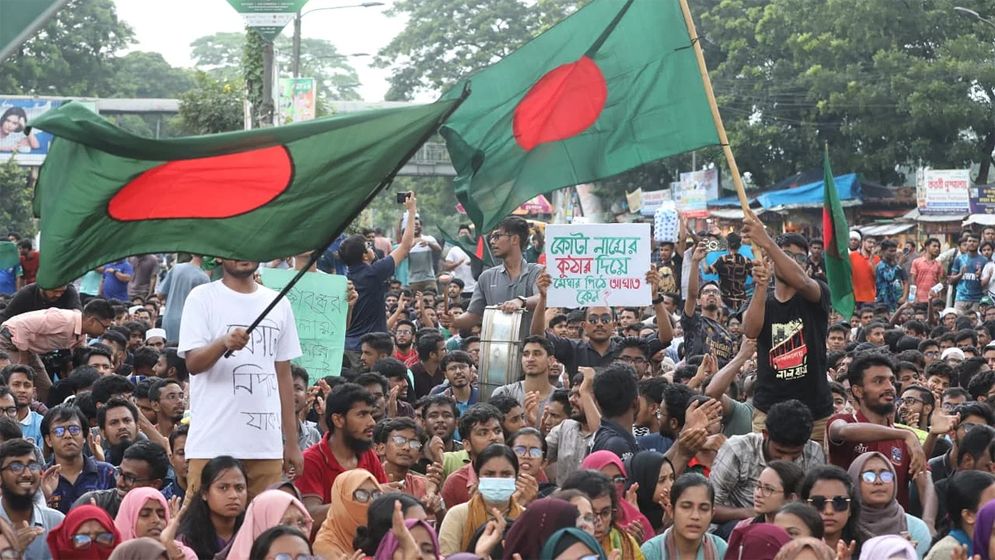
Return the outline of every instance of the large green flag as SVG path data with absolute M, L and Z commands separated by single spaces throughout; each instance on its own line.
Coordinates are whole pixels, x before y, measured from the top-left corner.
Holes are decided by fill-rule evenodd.
M 849 236 L 847 220 L 839 198 L 829 160 L 828 147 L 826 147 L 824 157 L 824 188 L 823 233 L 825 266 L 832 305 L 842 316 L 845 321 L 849 321 L 853 314 L 855 306 L 848 246 Z
M 575 184 L 605 178 L 655 160 L 719 142 L 699 68 L 679 0 L 596 0 L 495 64 L 467 78 L 473 92 L 441 129 L 458 175 L 455 184 L 457 196 L 480 232 L 487 232 L 520 204 L 539 194 Z M 444 98 L 458 97 L 464 89 L 461 81 Z
M 139 137 L 119 129 L 81 105 L 72 102 L 42 115 L 30 124 L 57 136 L 41 169 L 35 195 L 35 213 L 41 220 L 41 263 L 37 279 L 43 287 L 59 286 L 106 262 L 134 254 L 180 251 L 246 260 L 265 261 L 311 251 L 331 242 L 460 102 L 451 100 L 427 105 L 361 112 L 266 129 L 164 140 Z

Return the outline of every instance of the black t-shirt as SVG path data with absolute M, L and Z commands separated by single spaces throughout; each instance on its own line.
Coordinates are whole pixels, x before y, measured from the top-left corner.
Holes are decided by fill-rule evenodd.
M 362 335 L 374 332 L 388 332 L 384 303 L 386 298 L 387 286 L 387 281 L 393 274 L 395 270 L 395 263 L 393 257 L 388 257 L 374 261 L 371 265 L 364 263 L 350 267 L 347 277 L 352 282 L 359 296 L 353 309 L 351 324 L 346 334 L 345 348 L 351 350 L 358 350 L 360 346 L 359 340 Z
M 781 302 L 772 294 L 768 296 L 763 327 L 757 342 L 758 370 L 754 401 L 756 409 L 766 412 L 773 404 L 791 399 L 796 399 L 807 405 L 816 419 L 827 417 L 833 413 L 832 398 L 826 375 L 826 343 L 830 305 L 828 285 L 818 281 L 821 292 L 819 303 L 808 302 L 799 292 L 786 302 Z
M 699 311 L 692 316 L 682 313 L 681 322 L 683 333 L 685 358 L 698 355 L 713 354 L 716 358 L 720 368 L 731 360 L 735 353 L 735 340 L 722 324 L 702 315 Z
M 12 317 L 28 312 L 46 309 L 52 307 L 63 309 L 82 309 L 80 298 L 76 288 L 72 285 L 67 285 L 63 294 L 54 301 L 46 301 L 41 294 L 41 289 L 32 282 L 15 293 L 5 309 L 0 312 L 0 323 L 4 322 Z

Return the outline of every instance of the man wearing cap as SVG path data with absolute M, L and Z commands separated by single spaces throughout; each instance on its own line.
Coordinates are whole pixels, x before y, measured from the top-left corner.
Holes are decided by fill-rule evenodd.
M 166 331 L 161 328 L 151 328 L 146 331 L 145 338 L 145 345 L 155 349 L 156 351 L 161 353 L 165 349 L 166 343 Z
M 956 320 L 960 317 L 960 313 L 957 309 L 950 307 L 942 310 L 939 315 L 942 326 L 951 331 L 955 330 Z
M 858 305 L 876 302 L 876 268 L 881 259 L 873 254 L 877 244 L 876 240 L 870 237 L 860 239 L 860 249 L 856 251 L 851 251 L 849 256 L 851 261 L 852 281 L 855 301 Z M 851 241 L 855 233 L 860 234 L 856 232 L 851 232 Z

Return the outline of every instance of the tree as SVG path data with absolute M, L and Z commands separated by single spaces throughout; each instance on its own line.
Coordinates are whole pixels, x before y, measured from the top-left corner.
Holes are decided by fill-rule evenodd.
M 29 168 L 19 166 L 15 156 L 0 164 L 0 223 L 10 231 L 16 231 L 25 237 L 33 236 L 36 232 L 35 223 L 32 212 L 32 197 L 33 189 L 29 187 L 30 177 Z
M 195 78 L 196 86 L 180 96 L 179 115 L 183 131 L 189 134 L 209 134 L 243 129 L 243 94 L 245 87 L 241 80 L 225 81 L 215 79 L 200 71 Z
M 387 95 L 388 100 L 410 100 L 417 91 L 443 91 L 464 76 L 488 65 L 510 53 L 584 1 L 576 0 L 543 0 L 537 3 L 520 0 L 473 0 L 462 2 L 446 0 L 396 0 L 387 13 L 392 16 L 405 15 L 408 20 L 406 28 L 378 53 L 373 65 L 392 69 L 391 87 Z
M 158 53 L 135 51 L 114 60 L 115 72 L 110 84 L 110 96 L 117 97 L 158 98 L 176 98 L 194 86 L 194 70 L 174 68 Z
M 0 66 L 0 92 L 16 92 L 24 94 L 82 96 L 107 96 L 111 94 L 116 70 L 114 55 L 133 41 L 133 33 L 129 26 L 118 20 L 113 0 L 72 0 L 45 26 L 31 39 L 24 43 L 19 50 Z

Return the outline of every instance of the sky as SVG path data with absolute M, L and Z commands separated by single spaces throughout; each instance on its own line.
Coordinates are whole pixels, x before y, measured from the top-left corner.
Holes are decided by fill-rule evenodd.
M 134 30 L 136 42 L 129 50 L 160 52 L 171 65 L 179 67 L 193 67 L 190 51 L 190 43 L 197 38 L 217 32 L 236 32 L 244 29 L 241 17 L 226 0 L 171 0 L 167 2 L 151 2 L 147 0 L 115 0 L 119 18 L 128 23 Z M 405 27 L 403 17 L 388 17 L 384 13 L 393 0 L 380 0 L 385 6 L 363 8 L 357 7 L 315 11 L 302 17 L 302 37 L 329 40 L 342 54 L 367 53 L 371 56 L 349 58 L 358 73 L 361 85 L 358 90 L 364 101 L 382 101 L 388 89 L 389 70 L 371 68 L 372 57 Z M 310 0 L 303 11 L 359 4 L 360 0 Z M 283 31 L 284 36 L 292 36 L 292 22 Z

